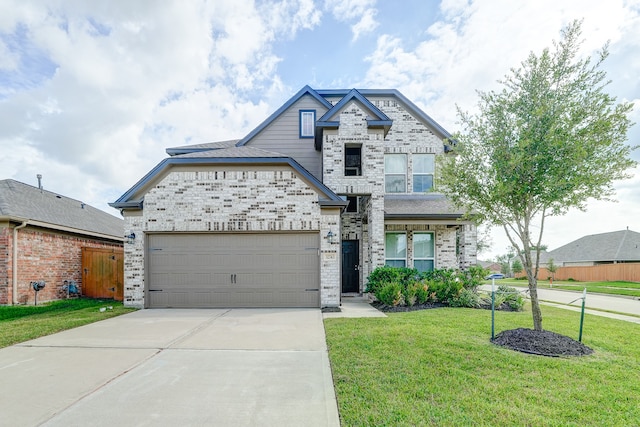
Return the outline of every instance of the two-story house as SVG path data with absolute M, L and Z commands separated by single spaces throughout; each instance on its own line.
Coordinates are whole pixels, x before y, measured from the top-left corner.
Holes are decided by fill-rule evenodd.
M 125 304 L 140 307 L 310 307 L 338 306 L 342 294 L 364 292 L 369 272 L 381 265 L 416 267 L 419 271 L 437 268 L 465 268 L 476 263 L 476 230 L 437 190 L 436 157 L 450 152 L 452 136 L 397 90 L 314 90 L 307 85 L 243 139 L 169 148 L 167 157 L 110 206 L 120 209 L 125 219 Z

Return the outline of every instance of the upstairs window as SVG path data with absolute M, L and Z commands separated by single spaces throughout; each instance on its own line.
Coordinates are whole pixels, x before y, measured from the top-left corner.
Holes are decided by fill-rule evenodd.
M 299 120 L 299 124 L 300 138 L 313 138 L 315 134 L 315 110 L 300 110 Z
M 385 193 L 406 193 L 407 169 L 406 154 L 385 154 Z
M 357 196 L 346 196 L 346 199 L 349 203 L 346 209 L 347 214 L 348 213 L 358 213 L 359 201 L 359 197 Z
M 435 165 L 435 154 L 415 154 L 412 156 L 413 166 L 413 193 L 421 193 L 429 191 L 433 188 L 433 181 Z
M 362 176 L 362 148 L 359 144 L 359 146 L 345 146 L 345 165 L 344 176 Z

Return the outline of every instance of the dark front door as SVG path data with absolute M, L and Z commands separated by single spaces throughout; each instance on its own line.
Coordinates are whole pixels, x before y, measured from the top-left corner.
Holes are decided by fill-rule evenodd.
M 358 240 L 342 240 L 342 293 L 359 293 L 359 249 Z

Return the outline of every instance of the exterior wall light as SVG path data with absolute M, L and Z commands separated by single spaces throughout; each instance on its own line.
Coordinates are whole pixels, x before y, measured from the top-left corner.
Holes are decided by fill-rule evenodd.
M 128 240 L 125 241 L 129 244 L 133 244 L 136 237 L 135 233 L 132 231 L 130 231 L 129 234 L 125 234 L 124 238 Z
M 330 229 L 326 236 L 328 243 L 332 244 L 335 243 L 335 237 L 336 237 L 332 231 Z

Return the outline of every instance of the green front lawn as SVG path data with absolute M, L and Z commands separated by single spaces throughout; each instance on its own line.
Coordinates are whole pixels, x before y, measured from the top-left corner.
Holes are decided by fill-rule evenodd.
M 586 282 L 564 281 L 554 281 L 552 285 L 546 280 L 538 280 L 538 288 L 543 289 L 557 289 L 577 291 L 582 292 L 586 286 L 588 293 L 597 293 L 615 295 L 640 297 L 640 283 L 615 281 L 607 282 Z M 528 285 L 526 280 L 501 279 L 496 281 L 496 285 L 505 284 L 518 287 L 527 287 Z M 491 281 L 487 281 L 486 284 L 491 284 Z
M 350 319 L 326 319 L 325 324 L 330 358 L 343 426 L 485 425 L 572 426 L 597 425 L 617 426 L 637 425 L 640 418 L 640 330 L 638 325 L 601 317 L 586 315 L 583 342 L 595 350 L 595 355 L 578 358 L 551 358 L 523 354 L 490 344 L 490 311 L 458 308 L 441 308 L 408 313 L 390 314 L 388 318 Z M 545 329 L 578 338 L 579 313 L 543 306 Z M 531 311 L 496 314 L 496 332 L 517 327 L 531 327 Z
M 124 314 L 134 310 L 129 308 L 124 308 L 121 302 L 109 300 L 99 300 L 80 298 L 59 301 L 32 306 L 0 306 L 0 348 L 87 324 Z M 106 308 L 102 313 L 99 308 Z

